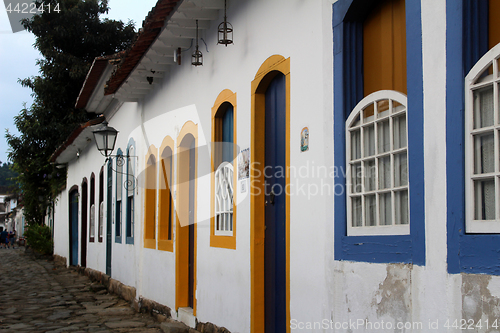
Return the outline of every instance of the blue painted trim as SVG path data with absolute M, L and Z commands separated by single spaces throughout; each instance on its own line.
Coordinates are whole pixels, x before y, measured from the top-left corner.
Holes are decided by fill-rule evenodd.
M 462 37 L 463 31 L 463 1 L 447 0 L 446 7 L 447 36 L 446 41 L 446 111 L 446 144 L 447 160 L 446 164 L 447 174 L 447 238 L 448 256 L 447 260 L 449 273 L 460 273 L 459 255 L 460 251 L 459 242 L 459 235 L 464 233 L 465 201 L 464 140 L 464 92 L 463 51 Z
M 480 39 L 474 39 L 470 36 L 478 36 L 485 27 L 477 23 L 481 21 L 480 15 L 485 15 L 484 10 L 472 12 L 470 0 L 459 1 L 453 0 L 447 0 L 447 53 L 446 58 L 447 66 L 446 70 L 447 80 L 446 115 L 447 181 L 447 224 L 448 272 L 452 274 L 467 273 L 500 275 L 500 234 L 465 234 L 465 176 L 464 163 L 465 159 L 464 144 L 465 136 L 464 111 L 465 77 L 470 69 L 485 52 L 485 43 Z
M 408 152 L 410 195 L 409 193 L 410 205 L 410 234 L 412 239 L 413 249 L 413 263 L 421 265 L 425 265 L 426 252 L 425 245 L 425 196 L 424 173 L 424 117 L 423 112 L 424 108 L 423 83 L 422 37 L 421 14 L 421 5 L 420 0 L 406 0 L 405 4 L 406 8 L 407 61 L 407 75 L 408 111 L 407 115 L 408 121 Z
M 407 50 L 407 71 L 408 89 L 408 121 L 410 125 L 408 130 L 410 193 L 410 235 L 398 236 L 347 236 L 346 196 L 344 191 L 334 197 L 334 230 L 335 234 L 334 251 L 335 260 L 343 260 L 379 263 L 410 263 L 425 265 L 425 223 L 424 194 L 423 109 L 422 45 L 421 32 L 421 9 L 419 0 L 406 0 Z M 352 86 L 352 80 L 362 87 L 362 81 L 359 77 L 359 64 L 353 67 L 352 61 L 356 61 L 355 57 L 351 57 L 351 52 L 358 56 L 360 52 L 357 48 L 360 38 L 356 31 L 355 22 L 336 22 L 336 17 L 344 15 L 348 12 L 348 7 L 352 4 L 351 0 L 340 0 L 333 5 L 334 68 L 334 167 L 339 171 L 334 179 L 335 189 L 344 189 L 346 181 L 341 170 L 345 170 L 345 121 L 353 107 L 361 100 L 362 96 L 354 96 L 359 93 L 359 89 Z M 352 43 L 346 43 L 345 36 L 350 36 Z

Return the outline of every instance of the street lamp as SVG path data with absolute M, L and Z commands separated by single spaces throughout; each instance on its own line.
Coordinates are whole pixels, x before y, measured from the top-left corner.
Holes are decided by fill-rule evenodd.
M 103 156 L 108 157 L 114 149 L 115 144 L 118 131 L 112 127 L 108 126 L 108 122 L 105 120 L 103 123 L 103 127 L 97 130 L 93 131 L 94 137 L 96 144 L 97 148 Z
M 105 119 L 103 122 L 103 127 L 92 132 L 93 133 L 97 148 L 102 155 L 106 157 L 106 161 L 111 160 L 114 156 L 116 159 L 117 166 L 122 166 L 131 158 L 138 157 L 128 155 L 125 157 L 122 155 L 111 155 L 114 148 L 118 132 L 115 128 L 108 126 L 108 123 Z M 126 189 L 135 189 L 135 180 L 136 177 L 132 174 L 126 173 L 116 170 L 111 167 L 114 172 L 122 174 L 127 176 L 127 180 L 124 185 Z M 131 178 L 135 179 L 132 182 L 130 179 Z

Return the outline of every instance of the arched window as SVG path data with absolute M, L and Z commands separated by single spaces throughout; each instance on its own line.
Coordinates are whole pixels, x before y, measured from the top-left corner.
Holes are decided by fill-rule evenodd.
M 348 235 L 409 234 L 409 208 L 408 195 L 409 191 L 408 174 L 408 161 L 406 107 L 406 96 L 398 92 L 383 90 L 371 94 L 362 100 L 355 108 L 346 122 L 347 193 L 348 197 L 347 209 L 348 225 Z
M 421 3 L 417 1 L 393 0 L 382 1 L 338 0 L 333 5 L 334 63 L 334 166 L 336 173 L 334 180 L 335 193 L 334 198 L 334 256 L 336 260 L 362 261 L 379 263 L 402 262 L 425 265 L 425 208 L 424 191 L 423 88 Z M 362 99 L 382 91 L 388 91 L 405 96 L 405 102 L 390 96 L 379 96 L 376 100 L 395 100 L 406 107 L 407 137 L 406 155 L 398 156 L 402 151 L 391 148 L 391 152 L 378 153 L 379 145 L 384 139 L 379 137 L 379 128 L 383 127 L 382 121 L 393 125 L 395 118 L 388 116 L 383 120 L 374 112 L 373 121 L 362 123 L 370 118 L 368 109 L 366 119 L 360 114 L 360 124 L 354 125 L 357 115 L 352 115 L 368 108 L 371 101 Z M 351 144 L 356 140 L 356 126 L 359 130 L 360 145 L 373 150 L 367 152 L 360 150 L 361 158 L 350 160 Z M 379 165 L 386 166 L 382 158 L 390 155 L 390 185 L 379 183 L 385 176 Z M 408 165 L 407 176 L 408 188 L 393 177 L 402 171 L 397 165 Z M 390 127 L 388 132 L 394 146 L 394 128 Z M 361 173 L 353 181 L 351 174 Z M 365 131 L 367 138 L 374 138 L 365 143 Z M 406 156 L 407 162 L 397 160 Z M 373 109 L 379 107 L 372 100 Z M 369 240 L 364 235 L 370 235 Z
M 173 224 L 174 218 L 173 187 L 173 167 L 174 163 L 173 158 L 173 147 L 175 147 L 173 139 L 168 136 L 163 141 L 160 150 L 160 173 L 159 177 L 160 177 L 158 217 L 158 249 L 173 252 Z
M 233 230 L 233 173 L 234 143 L 233 106 L 226 102 L 220 106 L 215 116 L 215 126 L 214 130 L 216 135 L 216 142 L 214 142 L 214 147 L 215 191 L 215 235 L 225 235 L 232 236 Z
M 500 44 L 494 47 L 481 58 L 471 70 L 465 80 L 465 155 L 466 159 L 465 168 L 466 205 L 467 209 L 466 231 L 473 233 L 500 233 L 500 204 L 499 200 L 500 180 L 499 141 L 500 137 L 499 90 L 498 86 L 500 82 L 498 60 L 500 56 Z
M 235 178 L 233 161 L 237 153 L 235 138 L 236 129 L 236 94 L 226 89 L 220 93 L 212 109 L 212 163 L 213 167 L 212 184 L 212 207 L 211 230 L 211 246 L 234 249 L 236 248 L 235 230 L 236 208 L 234 203 L 235 197 L 235 193 L 234 188 L 236 184 Z

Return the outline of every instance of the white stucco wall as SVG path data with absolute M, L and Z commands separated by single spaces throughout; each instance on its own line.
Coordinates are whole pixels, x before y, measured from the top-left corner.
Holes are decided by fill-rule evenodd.
M 447 319 L 460 319 L 463 315 L 478 316 L 481 302 L 495 305 L 500 295 L 500 277 L 447 274 L 446 185 L 446 39 L 445 0 L 425 0 L 421 1 L 422 21 L 425 206 L 425 266 L 405 264 L 380 264 L 334 261 L 333 180 L 330 173 L 333 162 L 333 69 L 332 0 L 314 1 L 286 0 L 254 0 L 250 1 L 232 1 L 228 11 L 228 18 L 235 28 L 235 44 L 227 47 L 216 45 L 216 23 L 201 35 L 208 44 L 208 53 L 202 44 L 204 67 L 191 67 L 189 52 L 183 53 L 182 66 L 173 65 L 168 73 L 143 100 L 137 103 L 124 103 L 109 120 L 109 124 L 120 131 L 116 145 L 125 153 L 130 138 L 136 141 L 136 173 L 140 181 L 148 147 L 154 145 L 158 150 L 167 134 L 178 147 L 178 135 L 188 120 L 198 125 L 199 146 L 211 140 L 211 109 L 220 92 L 229 88 L 237 97 L 237 144 L 241 150 L 251 147 L 251 83 L 263 61 L 276 54 L 290 59 L 290 153 L 292 193 L 290 199 L 290 319 L 297 323 L 346 323 L 366 320 L 372 323 L 410 323 L 413 329 L 400 330 L 406 332 L 438 332 L 430 324 L 439 321 L 441 330 Z M 250 197 L 242 198 L 237 207 L 236 250 L 211 247 L 209 222 L 205 219 L 210 213 L 210 178 L 197 179 L 197 265 L 196 270 L 197 320 L 223 326 L 234 332 L 249 332 L 251 312 L 250 217 Z M 135 244 L 116 243 L 113 220 L 112 277 L 137 289 L 137 296 L 154 300 L 171 308 L 175 318 L 175 252 L 162 251 L 144 248 L 144 184 L 140 182 L 135 190 Z M 95 201 L 98 205 L 99 171 L 105 160 L 91 143 L 69 166 L 67 188 L 78 184 L 80 194 L 82 179 L 86 176 L 90 192 L 90 174 L 94 171 L 96 191 Z M 69 258 L 68 194 L 65 190 L 56 204 L 55 253 Z M 105 272 L 106 247 L 97 241 L 88 244 L 87 266 Z M 300 152 L 300 132 L 303 127 L 309 127 L 309 152 Z M 200 176 L 207 167 L 200 158 L 197 167 Z M 177 158 L 174 154 L 173 180 L 177 179 Z M 380 333 L 398 331 L 393 329 L 379 329 Z M 353 332 L 373 332 L 368 327 Z M 331 332 L 329 327 L 311 331 Z M 350 332 L 349 326 L 335 331 Z M 122 224 L 122 236 L 125 232 L 125 218 Z

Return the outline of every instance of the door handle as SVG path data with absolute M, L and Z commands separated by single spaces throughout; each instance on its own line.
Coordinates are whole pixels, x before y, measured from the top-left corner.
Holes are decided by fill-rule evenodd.
M 266 199 L 265 203 L 267 207 L 268 204 L 270 204 L 274 205 L 275 203 L 275 194 L 273 189 L 272 188 L 270 195 L 269 194 L 270 199 L 268 202 Z

